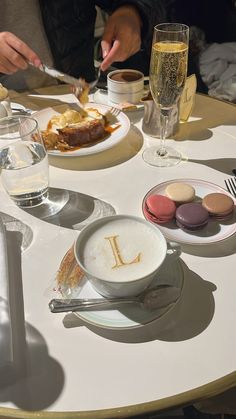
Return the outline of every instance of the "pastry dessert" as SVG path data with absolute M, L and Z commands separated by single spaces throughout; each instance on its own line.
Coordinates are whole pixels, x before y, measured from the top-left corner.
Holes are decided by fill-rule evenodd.
M 49 121 L 46 130 L 42 131 L 42 135 L 46 149 L 49 150 L 54 150 L 67 151 L 86 146 L 91 145 L 108 137 L 113 130 L 117 129 L 118 126 L 112 128 L 108 125 L 106 117 L 96 109 L 92 108 L 88 108 L 85 110 L 77 111 L 72 109 L 68 109 L 62 114 L 53 116 Z
M 151 195 L 147 198 L 145 202 L 144 213 L 145 217 L 151 221 L 158 224 L 162 224 L 166 223 L 170 221 L 174 218 L 176 209 L 176 205 L 175 204 L 172 200 L 165 196 L 156 194 L 157 195 Z
M 81 269 L 77 263 L 77 262 L 74 255 L 74 246 L 72 246 L 67 252 L 63 258 L 60 264 L 56 277 L 57 284 L 59 288 L 65 288 L 67 289 L 76 287 L 83 277 L 84 275 L 83 271 Z
M 202 201 L 202 206 L 207 210 L 211 217 L 213 217 L 218 220 L 222 220 L 230 218 L 233 212 L 234 208 L 234 203 L 233 199 L 229 196 L 225 194 L 221 193 L 210 193 L 205 196 Z
M 188 231 L 192 231 L 199 230 L 203 228 L 207 225 L 209 219 L 209 215 L 207 210 L 203 207 L 201 203 L 186 203 L 179 206 L 176 211 L 176 222 L 177 226 L 184 230 Z
M 195 189 L 190 185 L 186 183 L 178 182 L 173 182 L 166 187 L 165 192 L 166 196 L 176 202 L 176 204 L 188 203 L 193 201 L 195 197 Z
M 79 123 L 74 126 L 68 126 L 64 128 L 58 130 L 59 135 L 62 140 L 70 146 L 82 146 L 92 144 L 96 142 L 105 138 L 107 134 L 104 128 L 104 125 L 101 120 L 94 119 L 90 121 L 83 121 Z
M 6 88 L 0 83 L 0 100 L 3 100 L 7 98 L 8 94 L 8 89 Z
M 127 102 L 122 102 L 124 103 L 121 103 L 117 105 L 116 105 L 118 109 L 120 109 L 122 111 L 127 112 L 125 111 L 130 111 L 137 110 L 137 105 Z
M 89 92 L 90 88 L 89 85 L 84 79 L 80 78 L 80 82 L 81 86 L 79 87 L 73 86 L 73 92 L 82 105 L 84 105 L 89 102 Z

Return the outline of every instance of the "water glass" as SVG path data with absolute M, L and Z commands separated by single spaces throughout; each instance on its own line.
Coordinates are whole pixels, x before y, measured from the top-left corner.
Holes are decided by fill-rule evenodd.
M 20 207 L 33 207 L 41 204 L 47 198 L 49 182 L 49 170 L 47 153 L 45 149 L 42 137 L 36 120 L 27 116 L 13 116 L 0 119 L 0 158 L 1 180 L 4 188 L 13 201 Z

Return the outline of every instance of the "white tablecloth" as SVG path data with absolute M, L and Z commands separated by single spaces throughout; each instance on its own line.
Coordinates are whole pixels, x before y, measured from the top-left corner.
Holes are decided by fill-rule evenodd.
M 20 343 L 24 351 L 25 368 L 19 379 L 4 391 L 0 390 L 1 406 L 20 409 L 59 411 L 85 411 L 109 409 L 130 407 L 132 413 L 169 407 L 194 400 L 221 391 L 236 382 L 236 377 L 231 375 L 236 369 L 235 351 L 236 345 L 235 321 L 236 317 L 236 283 L 234 274 L 236 263 L 236 241 L 235 236 L 225 241 L 205 246 L 183 246 L 181 255 L 185 277 L 185 284 L 181 303 L 160 320 L 145 327 L 129 330 L 113 330 L 85 324 L 75 317 L 71 318 L 51 314 L 48 308 L 49 295 L 60 261 L 78 233 L 71 225 L 66 216 L 41 219 L 16 207 L 1 188 L 0 193 L 0 210 L 18 219 L 33 231 L 33 240 L 22 254 L 22 267 L 18 280 L 22 281 L 23 293 L 18 302 L 20 308 L 24 306 L 26 341 Z M 62 198 L 70 190 L 71 197 L 78 205 L 78 214 L 74 209 L 69 211 L 74 223 L 81 222 L 80 213 L 83 195 L 111 205 L 115 212 L 142 216 L 142 199 L 148 190 L 159 183 L 172 179 L 189 178 L 202 179 L 224 187 L 224 179 L 230 177 L 232 168 L 236 168 L 236 107 L 207 97 L 197 95 L 194 111 L 190 121 L 182 126 L 175 140 L 168 140 L 188 158 L 176 167 L 166 168 L 157 168 L 147 165 L 142 159 L 142 150 L 159 140 L 142 135 L 141 128 L 142 110 L 131 115 L 131 131 L 120 144 L 99 154 L 80 158 L 66 158 L 50 157 L 50 183 L 55 192 L 62 191 Z M 112 413 L 118 415 L 118 410 Z

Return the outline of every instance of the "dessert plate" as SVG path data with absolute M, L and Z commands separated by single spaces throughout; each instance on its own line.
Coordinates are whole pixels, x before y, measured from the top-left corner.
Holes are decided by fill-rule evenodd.
M 85 311 L 75 312 L 76 315 L 85 322 L 93 325 L 108 329 L 123 329 L 139 327 L 149 323 L 152 321 L 157 319 L 167 313 L 170 309 L 174 307 L 181 297 L 184 280 L 184 274 L 181 261 L 179 258 L 175 260 L 171 259 L 171 264 L 167 256 L 165 261 L 159 271 L 150 288 L 154 288 L 158 285 L 170 285 L 172 286 L 161 290 L 160 306 L 154 310 L 147 310 L 136 304 L 124 306 L 119 310 L 113 310 Z M 80 298 L 105 298 L 98 294 L 90 284 L 87 279 L 79 295 Z
M 174 221 L 161 225 L 155 224 L 163 233 L 167 240 L 174 241 L 182 244 L 201 245 L 215 243 L 226 239 L 236 233 L 236 211 L 234 211 L 232 218 L 226 221 L 222 221 L 210 220 L 207 226 L 201 230 L 190 232 L 184 231 L 177 227 Z M 223 193 L 231 197 L 234 201 L 236 207 L 236 199 L 223 188 L 215 184 L 206 181 L 195 179 L 187 179 L 176 179 L 161 183 L 152 188 L 144 197 L 142 205 L 143 213 L 145 217 L 144 210 L 145 202 L 148 196 L 152 194 L 158 194 L 165 195 L 165 190 L 168 185 L 174 182 L 180 182 L 189 184 L 195 188 L 196 196 L 195 201 L 199 201 L 206 195 L 210 193 Z
M 82 147 L 73 151 L 69 151 L 63 152 L 56 150 L 49 150 L 48 153 L 50 155 L 60 157 L 67 157 L 86 156 L 102 152 L 113 147 L 117 144 L 128 134 L 130 127 L 130 121 L 128 117 L 121 111 L 118 115 L 113 118 L 114 120 L 114 125 L 118 124 L 120 126 L 110 134 L 109 137 L 95 144 L 86 147 Z M 38 121 L 40 129 L 45 130 L 49 121 L 52 116 L 58 115 L 60 114 L 51 108 L 47 108 L 34 114 L 34 118 Z M 109 113 L 110 106 L 103 105 L 95 103 L 88 103 L 85 107 L 97 109 L 100 112 L 104 114 Z M 111 125 L 113 126 L 113 122 Z

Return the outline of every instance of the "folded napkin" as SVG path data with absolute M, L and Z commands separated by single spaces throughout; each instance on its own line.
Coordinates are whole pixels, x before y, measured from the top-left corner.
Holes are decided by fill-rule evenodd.
M 214 43 L 207 47 L 201 54 L 199 63 L 200 73 L 204 82 L 209 87 L 209 95 L 217 98 L 236 102 L 236 42 L 230 42 L 228 43 Z
M 197 83 L 196 75 L 194 74 L 193 74 L 186 78 L 185 86 L 180 99 L 180 113 L 179 118 L 180 116 L 180 121 L 185 122 L 187 121 L 190 116 L 195 102 L 195 98 Z
M 6 232 L 5 227 L 0 216 L 0 370 L 6 367 L 13 362 L 12 339 L 12 332 L 10 311 L 9 302 L 9 285 L 8 264 L 7 249 L 6 236 Z

